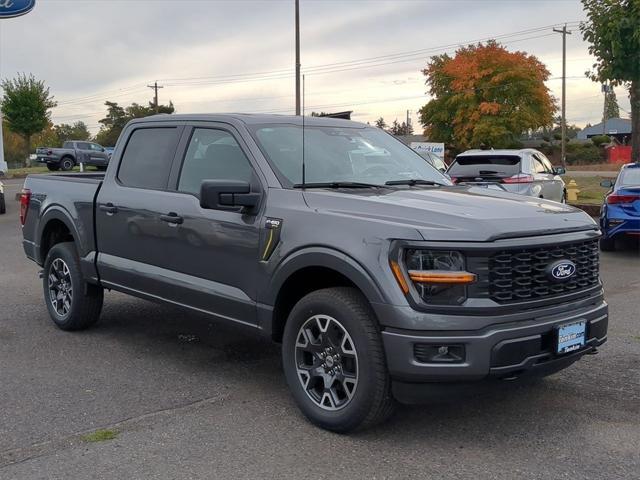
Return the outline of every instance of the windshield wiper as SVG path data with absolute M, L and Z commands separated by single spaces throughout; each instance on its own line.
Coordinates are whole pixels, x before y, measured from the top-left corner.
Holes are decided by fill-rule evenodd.
M 372 184 L 359 182 L 337 181 L 332 182 L 316 182 L 301 184 L 297 184 L 293 185 L 293 188 L 301 189 L 304 188 L 331 188 L 335 189 L 342 188 L 384 188 L 384 185 Z
M 419 179 L 404 179 L 402 180 L 393 180 L 385 182 L 385 185 L 389 186 L 398 185 L 406 185 L 410 186 L 421 185 L 445 186 L 445 184 L 429 180 Z

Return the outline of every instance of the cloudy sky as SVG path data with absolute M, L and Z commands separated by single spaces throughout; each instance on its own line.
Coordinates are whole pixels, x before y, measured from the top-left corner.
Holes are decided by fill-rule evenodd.
M 164 88 L 160 92 L 161 104 L 172 100 L 180 113 L 228 111 L 294 113 L 294 0 L 37 0 L 35 11 L 20 18 L 0 20 L 0 78 L 12 77 L 18 72 L 30 72 L 47 82 L 60 105 L 52 111 L 54 123 L 68 123 L 83 119 L 95 133 L 104 114 L 105 99 L 125 104 L 151 101 L 152 91 L 146 86 L 157 80 Z M 552 24 L 568 23 L 573 34 L 567 37 L 567 120 L 572 124 L 596 123 L 601 120 L 603 103 L 600 87 L 583 76 L 593 62 L 575 25 L 585 18 L 579 0 L 301 0 L 302 62 L 306 78 L 306 110 L 355 110 L 354 119 L 371 122 L 382 115 L 388 122 L 404 119 L 409 109 L 415 126 L 419 125 L 415 113 L 428 99 L 421 71 L 430 55 L 455 51 L 456 46 L 496 36 L 510 50 L 524 50 L 539 57 L 551 71 L 550 89 L 559 100 L 561 89 L 561 35 L 552 33 Z M 618 100 L 624 111 L 630 109 L 626 92 L 617 88 Z

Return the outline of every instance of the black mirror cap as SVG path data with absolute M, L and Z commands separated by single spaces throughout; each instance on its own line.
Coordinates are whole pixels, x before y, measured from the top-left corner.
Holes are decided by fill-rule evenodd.
M 600 182 L 600 186 L 607 189 L 612 188 L 614 184 L 612 180 L 604 180 Z
M 566 174 L 566 169 L 563 167 L 554 167 L 554 173 L 557 175 L 562 175 Z
M 260 193 L 251 193 L 251 186 L 249 182 L 234 180 L 204 180 L 201 185 L 200 196 L 200 206 L 205 209 L 222 210 L 239 210 L 237 209 L 251 210 L 255 208 L 259 205 L 261 197 Z

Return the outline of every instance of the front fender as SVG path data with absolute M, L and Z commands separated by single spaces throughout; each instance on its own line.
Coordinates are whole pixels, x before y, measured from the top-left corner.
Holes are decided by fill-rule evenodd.
M 292 274 L 304 268 L 311 267 L 324 267 L 334 270 L 347 278 L 356 285 L 370 302 L 379 303 L 385 302 L 383 294 L 381 289 L 372 276 L 361 264 L 351 257 L 340 251 L 325 247 L 309 247 L 292 253 L 280 263 L 271 277 L 269 287 L 261 300 L 263 304 L 274 306 L 278 293 L 285 282 Z

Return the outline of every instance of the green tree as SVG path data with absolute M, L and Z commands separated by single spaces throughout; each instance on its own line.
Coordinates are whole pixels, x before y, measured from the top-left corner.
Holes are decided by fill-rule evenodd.
M 498 148 L 506 148 L 514 143 L 524 132 L 551 125 L 556 108 L 554 100 L 544 82 L 549 78 L 549 70 L 535 57 L 522 52 L 510 52 L 493 40 L 485 44 L 471 45 L 458 49 L 453 57 L 446 54 L 432 57 L 427 67 L 423 72 L 432 98 L 419 112 L 424 131 L 434 141 L 444 142 L 458 149 L 464 149 L 486 145 Z
M 123 107 L 114 102 L 108 101 L 104 103 L 107 107 L 107 113 L 106 117 L 100 120 L 101 128 L 95 139 L 100 144 L 106 146 L 114 146 L 127 123 L 131 120 L 151 116 L 156 114 L 154 105 L 150 103 L 146 106 L 134 103 L 127 107 Z M 175 112 L 175 107 L 171 101 L 168 105 L 159 105 L 158 109 L 160 114 L 171 114 Z
M 630 93 L 632 133 L 631 132 L 632 160 L 640 163 L 640 0 L 581 0 L 587 15 L 587 21 L 580 24 L 580 29 L 584 39 L 590 43 L 589 52 L 597 58 L 593 71 L 586 73 L 592 80 L 603 83 L 608 82 L 614 85 L 623 85 L 628 88 Z
M 80 120 L 71 125 L 67 124 L 62 124 L 54 126 L 57 144 L 60 146 L 66 141 L 71 140 L 82 140 L 86 141 L 91 139 L 91 134 L 86 124 Z
M 386 130 L 388 126 L 385 121 L 383 117 L 379 117 L 375 122 L 375 126 L 378 128 Z
M 19 74 L 16 78 L 3 80 L 0 84 L 4 91 L 1 108 L 4 116 L 11 131 L 20 135 L 25 141 L 25 149 L 23 163 L 26 167 L 27 157 L 31 151 L 31 142 L 34 135 L 43 131 L 50 124 L 50 110 L 57 105 L 44 82 L 36 79 L 33 75 Z
M 620 114 L 619 106 L 617 102 L 617 98 L 615 92 L 611 86 L 610 91 L 605 94 L 605 104 L 604 108 L 605 114 L 603 117 L 603 122 L 604 119 L 619 118 Z

